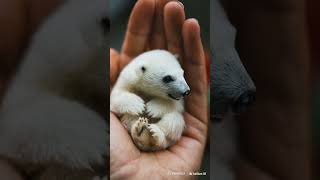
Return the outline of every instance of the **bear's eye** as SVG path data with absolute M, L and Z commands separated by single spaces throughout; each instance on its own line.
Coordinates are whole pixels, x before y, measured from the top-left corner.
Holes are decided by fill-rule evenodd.
M 168 75 L 164 77 L 163 76 L 163 81 L 164 83 L 168 83 L 174 81 L 174 78 L 172 76 Z
M 145 72 L 146 70 L 146 69 L 143 65 L 141 68 L 142 72 Z
M 103 17 L 101 20 L 101 25 L 103 29 L 103 32 L 107 34 L 110 30 L 110 21 L 108 17 Z

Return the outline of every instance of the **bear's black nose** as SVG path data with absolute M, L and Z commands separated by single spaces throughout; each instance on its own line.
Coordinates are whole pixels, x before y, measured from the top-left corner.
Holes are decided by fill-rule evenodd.
M 190 94 L 190 90 L 185 91 L 183 94 L 182 92 L 182 96 L 186 96 Z
M 239 113 L 245 111 L 247 107 L 248 107 L 254 103 L 255 101 L 255 96 L 256 92 L 252 90 L 248 90 L 250 91 L 247 91 L 240 95 L 238 99 L 236 100 L 234 104 L 233 109 L 236 113 Z

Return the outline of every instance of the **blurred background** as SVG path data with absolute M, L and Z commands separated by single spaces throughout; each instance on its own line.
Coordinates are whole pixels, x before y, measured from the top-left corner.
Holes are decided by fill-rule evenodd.
M 237 44 L 239 48 L 240 55 L 246 62 L 249 73 L 255 80 L 257 87 L 257 104 L 259 103 L 259 110 L 242 118 L 242 129 L 244 129 L 241 136 L 251 140 L 246 140 L 247 147 L 243 148 L 247 156 L 256 164 L 260 163 L 260 168 L 270 170 L 279 167 L 286 169 L 285 173 L 274 170 L 272 175 L 275 177 L 284 176 L 278 179 L 297 179 L 306 180 L 310 177 L 302 176 L 309 173 L 299 173 L 307 170 L 309 164 L 307 159 L 309 140 L 308 135 L 312 135 L 312 147 L 313 153 L 311 157 L 313 164 L 313 179 L 317 180 L 320 179 L 320 87 L 319 57 L 320 59 L 320 14 L 319 10 L 320 6 L 320 2 L 316 0 L 278 0 L 274 1 L 262 0 L 258 1 L 246 0 L 226 0 L 232 4 L 229 8 L 233 10 L 232 18 L 237 24 L 238 35 Z M 271 139 L 260 139 L 266 135 L 265 130 L 269 133 L 273 132 L 274 139 L 278 138 L 278 142 L 289 141 L 291 146 L 286 150 L 279 148 L 271 148 L 267 146 L 265 142 L 258 142 L 265 140 L 266 142 Z M 245 119 L 248 117 L 256 117 L 252 120 Z M 259 150 L 263 153 L 256 153 L 255 150 Z M 264 119 L 265 122 L 255 122 Z M 266 111 L 260 110 L 264 108 L 269 110 Z M 253 125 L 257 130 L 252 130 Z M 311 118 L 309 118 L 309 112 L 311 112 Z M 311 127 L 309 132 L 309 122 Z
M 20 16 L 14 17 L 1 16 L 0 19 L 3 25 L 0 29 L 0 33 L 5 35 L 6 39 L 1 39 L 1 46 L 0 57 L 1 61 L 0 68 L 1 81 L 0 86 L 0 92 L 4 90 L 3 85 L 8 79 L 8 74 L 12 73 L 17 65 L 21 56 L 22 52 L 25 48 L 28 41 L 28 35 L 35 31 L 35 30 L 42 21 L 52 10 L 52 4 L 57 4 L 64 0 L 49 0 L 45 1 L 37 0 L 32 0 L 32 2 L 38 2 L 31 5 L 25 2 L 25 4 L 31 7 L 26 12 L 22 7 L 18 6 L 16 9 L 7 5 L 10 3 L 2 3 L 1 10 L 2 12 L 9 11 L 17 11 Z M 320 105 L 320 69 L 318 68 L 320 65 L 320 10 L 320 1 L 316 0 L 306 0 L 307 6 L 307 24 L 309 36 L 309 44 L 311 56 L 311 76 L 312 96 L 311 94 L 312 106 L 313 148 L 313 158 L 315 179 L 320 179 Z M 110 9 L 111 29 L 111 47 L 120 50 L 127 22 L 131 9 L 135 2 L 134 0 L 109 0 Z M 187 17 L 194 17 L 198 19 L 202 29 L 202 35 L 205 46 L 208 50 L 209 44 L 209 4 L 210 0 L 195 1 L 189 0 L 182 0 L 185 6 L 187 14 Z M 209 159 L 208 148 L 204 158 L 202 170 L 209 172 Z M 21 22 L 25 23 L 26 17 L 37 17 L 26 23 L 30 24 L 29 28 L 24 28 L 18 24 Z M 16 33 L 12 33 L 15 31 L 19 31 Z
M 312 109 L 313 115 L 312 113 L 313 125 L 313 140 L 314 144 L 313 148 L 314 156 L 313 158 L 314 162 L 314 171 L 315 179 L 320 179 L 320 67 L 320 33 L 319 35 L 320 29 L 320 10 L 319 12 L 320 5 L 320 1 L 316 0 L 307 0 L 307 21 L 309 29 L 309 38 L 311 58 L 311 69 L 312 75 L 311 84 L 313 88 L 312 101 Z
M 124 37 L 124 35 L 131 10 L 136 1 L 132 0 L 110 0 L 110 4 L 111 8 L 110 13 L 111 24 L 110 41 L 110 47 L 115 49 L 120 50 Z M 191 0 L 180 0 L 184 5 L 186 14 L 186 18 L 197 18 L 201 27 L 201 34 L 203 43 L 207 53 L 209 52 L 210 38 L 210 30 L 209 32 L 210 26 L 209 22 L 210 14 L 210 0 L 202 0 L 201 3 L 197 3 Z M 209 179 L 210 159 L 209 155 L 210 151 L 208 144 L 207 146 L 203 162 L 202 168 L 199 172 L 207 172 L 207 176 L 199 176 L 199 180 Z M 207 61 L 209 65 L 209 60 L 207 57 Z

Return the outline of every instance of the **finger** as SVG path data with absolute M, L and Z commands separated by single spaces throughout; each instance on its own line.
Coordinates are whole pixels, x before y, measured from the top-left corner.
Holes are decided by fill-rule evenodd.
M 183 29 L 183 37 L 185 57 L 183 62 L 183 66 L 185 70 L 186 78 L 191 90 L 190 96 L 186 98 L 186 110 L 191 114 L 207 124 L 208 118 L 207 110 L 208 112 L 207 103 L 207 92 L 208 90 L 206 78 L 206 67 L 204 50 L 202 45 L 200 33 L 200 27 L 196 19 L 189 19 L 184 22 Z
M 185 20 L 185 14 L 183 4 L 179 2 L 170 2 L 165 6 L 164 11 L 164 26 L 166 37 L 167 43 L 167 47 L 170 52 L 174 54 L 179 54 L 181 57 L 182 53 L 182 30 L 183 24 Z
M 203 156 L 203 153 L 205 148 L 207 136 L 208 125 L 202 122 L 199 122 L 199 120 L 193 116 L 188 113 L 184 113 L 184 118 L 187 124 L 186 129 L 182 137 L 177 143 L 176 145 L 170 147 L 169 150 L 170 151 L 176 154 L 182 159 L 183 159 L 187 162 L 192 162 L 194 169 L 199 169 L 201 164 L 201 160 Z
M 164 7 L 170 0 L 156 0 L 155 18 L 153 24 L 151 37 L 150 42 L 150 48 L 153 49 L 166 49 L 166 43 L 164 27 L 164 19 L 163 15 Z
M 129 19 L 128 26 L 125 37 L 122 49 L 121 66 L 122 67 L 127 64 L 130 60 L 131 59 L 144 51 L 148 43 L 149 37 L 151 33 L 153 18 L 154 18 L 155 6 L 155 0 L 139 0 L 134 7 L 132 11 L 131 15 Z
M 199 120 L 190 114 L 186 112 L 184 114 L 184 118 L 187 125 L 186 124 L 186 128 L 184 132 L 184 136 L 191 138 L 196 140 L 202 144 L 206 144 L 206 140 L 207 136 L 208 125 L 203 122 L 199 122 Z
M 135 159 L 140 155 L 140 153 L 133 143 L 131 138 L 127 131 L 122 124 L 121 124 L 119 119 L 112 113 L 110 113 L 110 170 L 111 174 L 116 171 L 122 166 Z
M 115 83 L 117 78 L 119 74 L 119 69 L 120 71 L 119 67 L 120 57 L 119 53 L 115 50 L 111 48 L 110 51 L 110 84 L 111 86 Z

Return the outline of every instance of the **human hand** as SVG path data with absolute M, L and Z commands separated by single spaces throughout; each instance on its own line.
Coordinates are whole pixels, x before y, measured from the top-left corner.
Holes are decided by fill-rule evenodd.
M 177 2 L 168 0 L 139 0 L 136 4 L 131 14 L 122 50 L 120 54 L 114 50 L 110 50 L 110 84 L 114 84 L 121 69 L 136 56 L 150 49 L 166 49 L 181 56 L 181 62 L 185 71 L 187 82 L 189 83 L 192 93 L 185 99 L 186 111 L 183 116 L 186 122 L 186 130 L 184 134 L 177 144 L 165 150 L 156 152 L 142 152 L 137 149 L 133 143 L 127 131 L 122 125 L 117 117 L 112 113 L 110 113 L 110 179 L 193 179 L 192 176 L 170 176 L 169 172 L 194 172 L 199 170 L 206 142 L 208 125 L 207 89 L 205 59 L 200 34 L 200 28 L 198 22 L 193 19 L 189 19 L 185 20 L 185 16 L 183 6 Z

